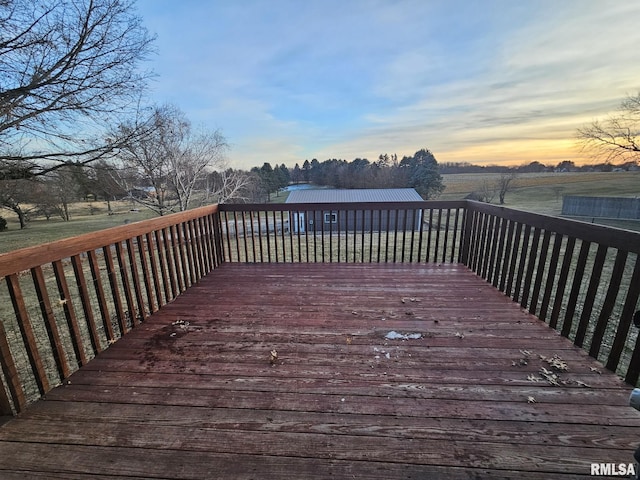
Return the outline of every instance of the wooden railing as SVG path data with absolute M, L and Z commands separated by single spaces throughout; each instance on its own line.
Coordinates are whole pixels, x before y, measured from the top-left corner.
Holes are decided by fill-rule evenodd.
M 245 205 L 225 205 L 206 207 L 0 255 L 0 363 L 3 371 L 0 392 L 0 414 L 17 413 L 65 379 L 79 367 L 223 262 L 412 262 L 463 263 L 521 305 L 635 385 L 640 375 L 640 341 L 634 324 L 640 291 L 640 233 L 621 230 L 467 201 L 401 203 Z
M 637 328 L 640 324 L 639 300 L 640 290 L 640 233 L 520 211 L 477 202 L 469 202 L 465 222 L 461 261 L 532 313 L 604 363 L 608 369 L 619 372 L 629 384 L 636 385 L 640 374 L 640 341 Z
M 379 262 L 459 262 L 463 222 L 466 201 L 432 201 L 422 202 L 327 204 L 278 204 L 220 205 L 224 259 L 229 262 Z
M 38 398 L 63 381 L 90 359 L 217 266 L 220 260 L 220 243 L 216 244 L 218 225 L 217 207 L 211 206 L 142 222 L 135 223 L 0 255 L 0 278 L 4 277 L 5 288 L 0 294 L 0 358 L 4 388 L 0 388 L 0 414 L 20 413 L 33 398 Z

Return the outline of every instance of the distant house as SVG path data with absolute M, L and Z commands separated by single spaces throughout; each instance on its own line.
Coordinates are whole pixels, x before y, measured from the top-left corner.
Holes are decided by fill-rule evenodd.
M 422 202 L 423 200 L 414 188 L 400 188 L 398 189 L 318 189 L 296 190 L 291 192 L 286 202 L 288 204 L 300 204 L 301 208 L 291 213 L 290 223 L 295 233 L 328 231 L 339 232 L 354 231 L 419 230 L 422 219 L 422 209 L 398 207 L 396 203 Z M 322 204 L 335 203 L 342 204 L 336 209 L 323 209 Z M 386 208 L 389 203 L 396 204 L 391 210 Z M 308 208 L 302 204 L 308 204 Z

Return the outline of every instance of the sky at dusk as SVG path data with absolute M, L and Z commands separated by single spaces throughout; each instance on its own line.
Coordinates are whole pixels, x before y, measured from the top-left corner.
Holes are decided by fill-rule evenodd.
M 409 155 L 424 147 L 432 151 L 439 162 L 469 162 L 479 164 L 557 163 L 563 160 L 592 161 L 578 149 L 576 129 L 615 111 L 621 100 L 640 91 L 640 2 L 596 0 L 529 1 L 331 0 L 137 0 L 137 10 L 151 34 L 157 34 L 156 51 L 147 65 L 158 75 L 151 83 L 151 101 L 175 103 L 198 127 L 220 129 L 232 147 L 227 154 L 232 168 L 250 168 L 267 162 L 292 166 L 309 158 L 376 159 L 381 153 Z

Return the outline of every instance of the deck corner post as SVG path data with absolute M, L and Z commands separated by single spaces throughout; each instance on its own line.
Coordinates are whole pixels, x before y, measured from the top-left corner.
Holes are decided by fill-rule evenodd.
M 221 264 L 225 262 L 224 256 L 223 235 L 222 226 L 221 213 L 220 209 L 221 205 L 218 205 L 218 207 L 213 215 L 213 227 L 214 243 L 216 262 L 215 266 L 219 266 Z
M 470 265 L 471 236 L 473 221 L 473 213 L 468 200 L 466 203 L 464 210 L 464 215 L 462 229 L 460 255 L 460 262 L 469 268 Z
M 0 320 L 0 416 L 12 416 L 22 411 L 26 408 L 26 401 L 19 377 L 19 374 L 13 359 L 2 320 Z M 15 414 L 11 405 L 10 396 L 15 408 Z M 6 382 L 7 390 L 3 384 Z M 4 383 L 1 379 L 4 378 Z

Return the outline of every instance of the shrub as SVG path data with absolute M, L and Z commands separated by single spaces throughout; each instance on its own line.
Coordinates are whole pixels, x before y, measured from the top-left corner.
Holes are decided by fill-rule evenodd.
M 6 230 L 7 228 L 7 221 L 2 217 L 0 217 L 0 232 Z

